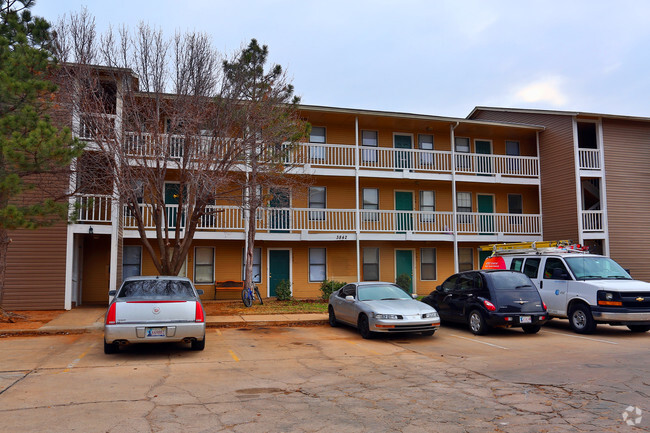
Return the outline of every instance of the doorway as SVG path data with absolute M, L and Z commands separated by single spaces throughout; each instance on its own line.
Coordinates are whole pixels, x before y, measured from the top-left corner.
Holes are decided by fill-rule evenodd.
M 491 176 L 493 171 L 492 168 L 491 156 L 477 156 L 477 174 L 481 176 Z M 475 140 L 475 150 L 477 154 L 484 155 L 491 155 L 492 151 L 492 145 L 491 141 L 487 140 Z
M 478 212 L 488 214 L 490 215 L 479 215 L 479 234 L 484 235 L 494 234 L 495 230 L 494 217 L 494 196 L 487 194 L 477 194 L 477 204 Z
M 395 203 L 396 217 L 396 228 L 398 233 L 403 233 L 413 230 L 413 218 L 412 214 L 413 208 L 413 192 L 409 191 L 395 191 Z M 405 212 L 398 212 L 403 211 Z
M 291 282 L 291 249 L 269 249 L 268 252 L 269 272 L 268 276 L 269 286 L 269 296 L 276 296 L 276 290 L 279 283 L 284 280 Z
M 395 249 L 395 280 L 396 282 L 401 275 L 407 275 L 409 278 L 408 292 L 413 294 L 413 281 L 414 277 L 413 266 L 413 250 L 399 250 Z
M 395 165 L 396 171 L 400 171 L 406 169 L 410 169 L 411 167 L 410 158 L 411 152 L 405 151 L 395 151 Z M 394 149 L 412 149 L 412 142 L 413 140 L 411 135 L 394 134 Z

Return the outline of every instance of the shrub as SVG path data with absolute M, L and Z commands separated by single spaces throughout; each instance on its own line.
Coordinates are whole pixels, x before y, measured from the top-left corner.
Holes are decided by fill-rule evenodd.
M 276 288 L 276 294 L 277 300 L 284 301 L 290 300 L 292 298 L 291 289 L 291 285 L 290 281 L 286 280 L 281 280 L 278 284 Z
M 321 283 L 320 290 L 322 293 L 322 300 L 328 300 L 331 294 L 332 293 L 347 284 L 346 282 L 342 282 L 331 280 L 326 280 Z
M 395 284 L 399 286 L 401 288 L 408 293 L 410 293 L 411 279 L 411 278 L 408 274 L 404 273 L 401 273 L 396 279 Z

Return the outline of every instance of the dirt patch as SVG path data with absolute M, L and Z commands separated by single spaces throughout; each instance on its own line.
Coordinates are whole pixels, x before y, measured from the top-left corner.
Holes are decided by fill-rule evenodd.
M 0 321 L 2 329 L 37 329 L 65 312 L 65 310 L 43 310 L 33 311 L 20 311 L 14 312 L 6 311 L 0 315 Z

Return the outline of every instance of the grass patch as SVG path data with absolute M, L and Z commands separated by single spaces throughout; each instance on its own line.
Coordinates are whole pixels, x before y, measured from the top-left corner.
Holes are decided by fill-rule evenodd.
M 264 306 L 256 302 L 250 307 L 245 307 L 241 301 L 202 301 L 207 316 L 224 315 L 270 314 L 287 314 L 310 313 L 327 313 L 328 302 L 319 299 L 311 300 L 298 300 L 294 299 L 286 301 L 279 301 L 275 299 L 264 299 Z

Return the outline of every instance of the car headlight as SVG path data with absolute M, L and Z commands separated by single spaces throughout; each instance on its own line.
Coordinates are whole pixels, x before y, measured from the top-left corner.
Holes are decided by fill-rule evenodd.
M 377 319 L 395 320 L 399 320 L 403 318 L 401 315 L 391 314 L 381 314 L 375 313 L 374 316 Z
M 437 312 L 429 312 L 431 313 L 426 313 L 422 315 L 422 318 L 426 319 L 429 318 L 437 318 L 439 317 Z

